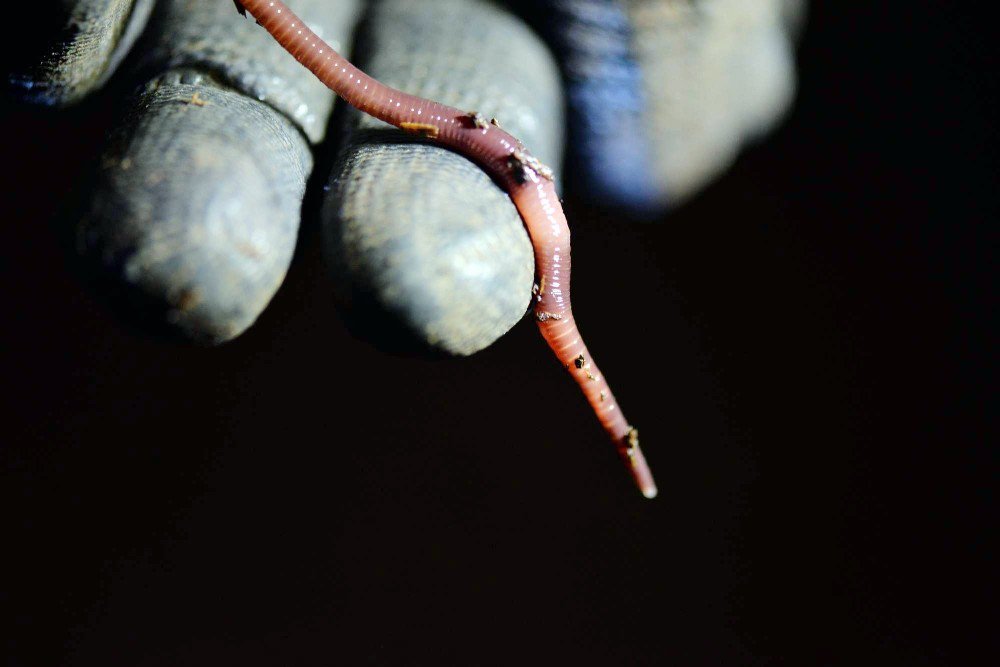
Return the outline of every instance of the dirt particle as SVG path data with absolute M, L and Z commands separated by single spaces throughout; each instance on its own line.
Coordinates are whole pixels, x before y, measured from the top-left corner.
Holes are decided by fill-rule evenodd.
M 545 165 L 526 150 L 514 149 L 508 157 L 508 166 L 514 173 L 515 178 L 519 183 L 523 183 L 529 180 L 535 180 L 532 175 L 537 175 L 547 180 L 554 181 L 554 173 L 551 168 Z
M 409 133 L 419 135 L 426 138 L 435 139 L 439 136 L 439 128 L 435 124 L 416 122 L 400 122 L 400 128 Z
M 199 93 L 196 91 L 190 98 L 183 101 L 186 104 L 201 107 L 206 107 L 209 103 L 208 101 L 200 97 Z
M 635 427 L 629 426 L 624 438 L 625 441 L 626 453 L 630 458 L 634 457 L 639 447 L 639 432 Z
M 474 128 L 486 130 L 490 127 L 490 123 L 477 111 L 472 111 L 467 114 Z

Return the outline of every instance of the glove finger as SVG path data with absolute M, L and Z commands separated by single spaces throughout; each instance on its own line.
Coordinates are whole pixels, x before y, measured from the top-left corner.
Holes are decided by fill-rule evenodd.
M 144 27 L 155 0 L 76 0 L 62 3 L 22 3 L 21 10 L 29 13 L 28 17 L 19 19 L 16 25 L 29 33 L 20 35 L 24 42 L 8 72 L 8 86 L 12 96 L 29 102 L 53 106 L 64 106 L 78 101 L 97 88 L 113 73 Z
M 734 45 L 731 56 L 730 95 L 733 107 L 739 118 L 740 141 L 751 141 L 770 131 L 790 106 L 795 92 L 795 73 L 793 49 L 794 36 L 802 20 L 801 11 L 804 3 L 798 2 L 798 11 L 791 0 L 776 0 L 772 2 L 756 3 L 742 6 L 743 13 L 733 17 L 734 25 L 731 29 Z
M 530 300 L 534 271 L 532 248 L 518 213 L 506 195 L 475 164 L 451 151 L 414 141 L 411 137 L 352 110 L 345 115 L 345 144 L 331 176 L 331 188 L 322 212 L 324 244 L 341 295 L 357 331 L 385 346 L 400 349 L 425 348 L 458 355 L 469 355 L 491 344 L 523 316 Z M 368 73 L 398 89 L 497 119 L 547 164 L 556 164 L 562 148 L 561 116 L 562 103 L 557 70 L 546 48 L 525 25 L 491 3 L 467 0 L 415 3 L 408 0 L 385 0 L 372 10 L 363 35 L 364 50 L 359 63 Z
M 530 4 L 526 11 L 551 45 L 559 61 L 566 88 L 567 103 L 571 113 L 567 159 L 568 188 L 593 202 L 643 215 L 659 210 L 661 194 L 650 166 L 649 140 L 643 120 L 645 104 L 641 73 L 634 54 L 632 26 L 624 0 L 545 0 Z
M 309 140 L 321 139 L 334 96 L 286 54 L 252 21 L 241 19 L 230 2 L 188 2 L 184 0 L 160 0 L 142 48 L 142 71 L 152 79 L 131 103 L 126 119 L 105 152 L 92 203 L 79 230 L 80 249 L 130 316 L 195 340 L 215 343 L 231 339 L 251 325 L 273 296 L 286 274 L 294 250 L 306 180 L 312 166 Z M 302 16 L 334 42 L 345 43 L 356 19 L 357 2 L 299 1 Z
M 674 205 L 695 193 L 732 163 L 742 144 L 772 127 L 789 106 L 794 92 L 794 69 L 790 30 L 802 9 L 802 3 L 789 0 L 629 0 L 628 7 L 635 31 L 636 47 L 644 78 L 647 103 L 647 130 L 653 152 L 652 169 L 664 203 Z

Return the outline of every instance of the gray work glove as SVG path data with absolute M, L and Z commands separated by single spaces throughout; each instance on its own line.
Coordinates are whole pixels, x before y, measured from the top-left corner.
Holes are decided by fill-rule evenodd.
M 226 0 L 64 0 L 59 30 L 39 37 L 45 56 L 8 77 L 16 94 L 41 104 L 68 105 L 103 84 L 144 26 L 124 71 L 145 81 L 131 102 L 99 165 L 100 175 L 79 229 L 79 249 L 130 308 L 188 338 L 216 343 L 234 338 L 252 324 L 280 286 L 293 256 L 305 192 L 318 146 L 334 155 L 332 173 L 311 179 L 322 191 L 321 238 L 341 299 L 370 332 L 453 354 L 470 354 L 491 344 L 519 320 L 529 304 L 534 271 L 531 247 L 517 212 L 504 193 L 475 165 L 454 153 L 418 141 L 352 110 L 343 114 L 324 143 L 335 98 L 252 21 L 241 19 Z M 627 206 L 637 177 L 623 184 L 601 175 L 627 172 L 649 176 L 634 198 L 653 210 L 681 201 L 730 163 L 742 143 L 766 130 L 788 105 L 794 85 L 789 34 L 802 9 L 799 0 L 552 0 L 527 4 L 518 18 L 502 4 L 477 0 L 293 0 L 291 7 L 333 46 L 349 54 L 358 19 L 364 17 L 354 52 L 359 65 L 378 79 L 411 93 L 496 118 L 562 176 L 564 111 L 560 67 L 570 95 L 570 130 L 607 128 L 593 100 L 621 101 L 603 92 L 624 77 L 636 89 L 621 113 L 634 115 L 637 135 L 624 139 L 611 133 L 574 156 L 567 168 L 587 190 Z M 638 137 L 644 151 L 614 151 Z M 546 35 L 560 60 L 555 60 L 538 35 Z M 645 162 L 628 164 L 632 153 Z

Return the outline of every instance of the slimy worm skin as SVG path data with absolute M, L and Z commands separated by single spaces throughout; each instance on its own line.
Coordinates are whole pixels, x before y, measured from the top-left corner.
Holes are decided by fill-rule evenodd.
M 366 75 L 325 43 L 280 0 L 233 0 L 241 13 L 248 12 L 294 57 L 353 107 L 402 129 L 422 135 L 475 161 L 508 193 L 519 212 L 533 244 L 538 283 L 533 295 L 535 319 L 544 338 L 564 367 L 577 382 L 645 498 L 654 498 L 658 492 L 638 442 L 638 431 L 627 422 L 606 381 L 582 339 L 572 312 L 570 301 L 570 238 L 568 225 L 554 187 L 551 170 L 536 159 L 518 140 L 500 128 L 495 119 L 488 121 L 476 111 L 464 111 L 395 90 Z

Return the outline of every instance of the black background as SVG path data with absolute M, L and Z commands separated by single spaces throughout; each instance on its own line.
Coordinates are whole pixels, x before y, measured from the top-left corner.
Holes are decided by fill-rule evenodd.
M 956 3 L 815 3 L 800 51 L 801 89 L 796 107 L 779 132 L 746 153 L 728 175 L 658 226 L 623 225 L 567 202 L 575 230 L 575 311 L 642 438 L 662 492 L 652 503 L 637 494 L 580 399 L 528 322 L 471 359 L 439 361 L 391 357 L 350 336 L 330 304 L 330 290 L 308 225 L 289 280 L 255 327 L 237 341 L 213 350 L 157 342 L 122 325 L 71 268 L 62 214 L 98 150 L 117 104 L 109 94 L 65 114 L 3 107 L 5 324 L 2 333 L 4 552 L 5 649 L 11 664 L 529 664 L 994 665 L 987 652 L 994 627 L 981 607 L 994 597 L 987 537 L 995 532 L 993 435 L 987 428 L 987 386 L 993 361 L 990 266 L 998 214 L 997 60 L 986 52 L 987 33 Z

